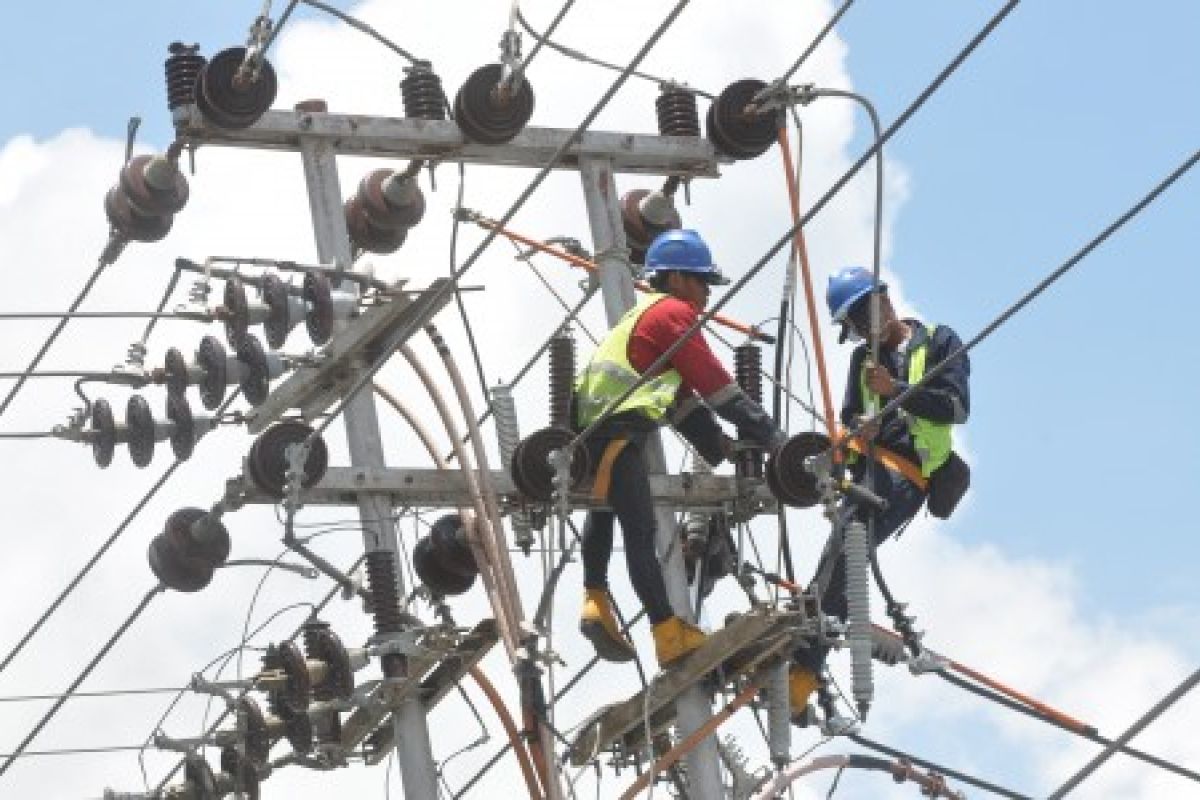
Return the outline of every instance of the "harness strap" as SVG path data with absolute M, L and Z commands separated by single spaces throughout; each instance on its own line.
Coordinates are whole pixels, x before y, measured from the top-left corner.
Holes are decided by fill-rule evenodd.
M 597 501 L 606 501 L 611 483 L 611 474 L 613 465 L 618 456 L 629 442 L 628 437 L 622 437 L 611 440 L 604 450 L 597 469 L 592 489 L 592 498 Z

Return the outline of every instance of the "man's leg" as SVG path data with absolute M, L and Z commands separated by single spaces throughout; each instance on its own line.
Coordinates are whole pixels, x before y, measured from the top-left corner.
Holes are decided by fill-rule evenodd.
M 621 526 L 630 581 L 652 625 L 662 622 L 674 614 L 668 596 L 655 549 L 656 526 L 652 496 L 640 442 L 631 441 L 618 456 L 612 467 L 612 476 L 608 499 Z
M 607 571 L 613 545 L 613 534 L 614 516 L 611 511 L 591 511 L 586 516 L 581 535 L 581 554 L 584 576 L 584 587 L 607 590 Z

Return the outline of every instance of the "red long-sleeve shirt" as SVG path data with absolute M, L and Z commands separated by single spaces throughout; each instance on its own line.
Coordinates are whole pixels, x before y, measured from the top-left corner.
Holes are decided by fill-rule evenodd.
M 653 305 L 642 314 L 632 332 L 628 348 L 628 356 L 632 367 L 643 373 L 693 325 L 698 317 L 697 309 L 689 303 L 669 295 Z M 698 332 L 684 343 L 669 360 L 669 364 L 682 376 L 681 397 L 693 391 L 705 398 L 732 383 L 730 374 L 712 352 L 702 333 Z

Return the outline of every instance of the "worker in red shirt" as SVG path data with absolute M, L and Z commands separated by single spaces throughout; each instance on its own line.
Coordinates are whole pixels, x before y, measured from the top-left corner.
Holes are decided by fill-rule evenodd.
M 614 517 L 621 522 L 630 581 L 649 618 L 659 665 L 665 667 L 700 646 L 706 634 L 677 615 L 671 607 L 655 549 L 656 528 L 653 501 L 642 451 L 648 435 L 664 424 L 672 424 L 714 467 L 733 454 L 733 441 L 723 433 L 712 412 L 733 424 L 760 447 L 774 448 L 786 441 L 786 435 L 754 400 L 745 394 L 714 355 L 700 332 L 694 334 L 643 384 L 609 413 L 609 407 L 623 396 L 645 371 L 690 329 L 706 305 L 712 285 L 727 283 L 698 233 L 688 230 L 672 230 L 657 236 L 646 252 L 647 279 L 654 290 L 628 311 L 600 343 L 591 360 L 575 381 L 574 425 L 580 431 L 603 419 L 585 443 L 597 471 L 593 493 L 613 510 L 589 512 L 582 535 L 585 596 L 580 628 L 602 658 L 623 663 L 636 655 L 631 642 L 619 631 L 608 595 L 607 569 L 612 550 Z

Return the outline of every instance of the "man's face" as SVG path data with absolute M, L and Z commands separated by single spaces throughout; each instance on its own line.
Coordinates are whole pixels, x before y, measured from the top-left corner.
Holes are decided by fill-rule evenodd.
M 846 324 L 852 333 L 863 339 L 868 338 L 870 333 L 870 320 L 871 298 L 874 295 L 868 294 L 855 303 L 848 311 L 846 315 Z M 884 298 L 880 296 L 879 303 L 879 319 L 881 332 L 889 322 L 888 305 Z
M 683 272 L 675 272 L 671 274 L 670 285 L 673 295 L 680 299 L 693 305 L 699 312 L 706 307 L 711 288 L 707 282 L 694 274 Z

